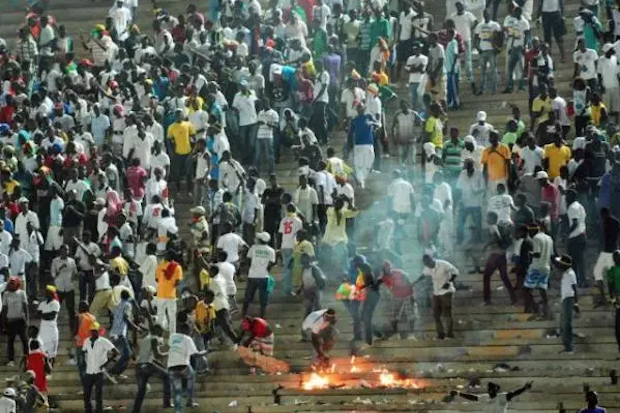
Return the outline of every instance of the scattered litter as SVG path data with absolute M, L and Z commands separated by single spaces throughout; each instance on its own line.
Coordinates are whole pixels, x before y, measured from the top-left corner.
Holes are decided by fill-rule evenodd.
M 370 405 L 374 403 L 369 399 L 362 399 L 358 396 L 353 402 L 355 404 L 359 404 Z
M 499 373 L 511 371 L 518 371 L 521 369 L 518 366 L 512 367 L 506 363 L 497 363 L 493 368 L 494 373 L 495 372 L 499 372 Z
M 276 323 L 275 326 L 276 329 L 281 329 L 282 327 L 280 324 Z
M 228 405 L 228 407 L 238 407 L 239 404 L 237 400 L 235 400 L 231 401 Z

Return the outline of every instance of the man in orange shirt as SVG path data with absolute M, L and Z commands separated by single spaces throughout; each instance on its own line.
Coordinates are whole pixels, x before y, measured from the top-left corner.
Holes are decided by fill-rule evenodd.
M 78 307 L 77 324 L 77 330 L 74 337 L 76 350 L 76 360 L 80 377 L 82 379 L 86 369 L 86 364 L 84 352 L 82 351 L 83 343 L 91 336 L 91 327 L 96 321 L 96 317 L 89 312 L 89 304 L 85 301 L 80 301 Z
M 511 151 L 507 146 L 499 142 L 499 133 L 494 130 L 489 133 L 489 138 L 490 146 L 485 149 L 482 154 L 481 162 L 483 166 L 483 172 L 489 192 L 489 196 L 497 194 L 497 186 L 500 184 L 507 185 L 509 174 L 509 169 L 511 158 Z
M 160 325 L 167 326 L 170 334 L 176 333 L 177 301 L 177 294 L 176 290 L 179 283 L 183 278 L 183 270 L 180 264 L 174 260 L 174 251 L 168 251 L 164 260 L 156 267 L 157 297 L 157 320 Z

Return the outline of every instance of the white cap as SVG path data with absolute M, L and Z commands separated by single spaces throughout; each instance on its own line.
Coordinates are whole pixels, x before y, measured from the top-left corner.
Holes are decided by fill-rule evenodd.
M 191 208 L 190 212 L 193 214 L 197 214 L 204 215 L 206 214 L 206 211 L 204 207 L 200 206 L 195 206 L 197 207 Z
M 256 234 L 256 238 L 261 241 L 266 243 L 270 241 L 271 237 L 269 233 L 265 232 L 258 232 L 260 233 Z
M 479 122 L 483 122 L 486 121 L 487 117 L 487 113 L 484 111 L 479 111 L 476 116 L 476 120 Z
M 4 396 L 9 397 L 16 397 L 16 393 L 15 389 L 11 387 L 7 387 L 4 391 L 3 394 Z
M 613 49 L 614 45 L 610 43 L 605 43 L 602 48 L 602 51 L 605 53 Z
M 548 179 L 548 173 L 544 171 L 540 171 L 536 173 L 535 178 L 537 180 L 544 179 Z
M 18 199 L 18 204 L 27 203 L 29 203 L 29 199 L 23 196 Z
M 464 137 L 464 143 L 470 143 L 474 144 L 476 143 L 475 139 L 472 135 L 468 135 Z

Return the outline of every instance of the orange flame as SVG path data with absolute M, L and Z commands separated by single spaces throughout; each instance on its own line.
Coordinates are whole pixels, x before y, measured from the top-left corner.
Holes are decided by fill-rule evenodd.
M 355 364 L 356 357 L 353 355 L 352 357 L 351 355 L 350 365 L 351 363 L 350 373 L 357 373 L 360 371 L 358 367 Z
M 310 390 L 327 388 L 329 385 L 329 381 L 327 378 L 320 375 L 316 373 L 312 373 L 307 381 L 303 385 L 304 390 Z

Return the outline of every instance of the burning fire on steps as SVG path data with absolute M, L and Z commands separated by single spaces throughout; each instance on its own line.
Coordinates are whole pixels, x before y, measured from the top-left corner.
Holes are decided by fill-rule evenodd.
M 360 363 L 353 355 L 348 362 L 344 360 L 340 362 L 336 361 L 332 363 L 330 368 L 325 370 L 316 370 L 308 374 L 302 375 L 300 386 L 303 389 L 309 391 L 313 390 L 347 388 L 398 388 L 419 389 L 425 387 L 423 381 L 417 379 L 405 377 L 405 375 L 401 373 L 389 371 L 387 368 L 374 366 L 365 360 Z

